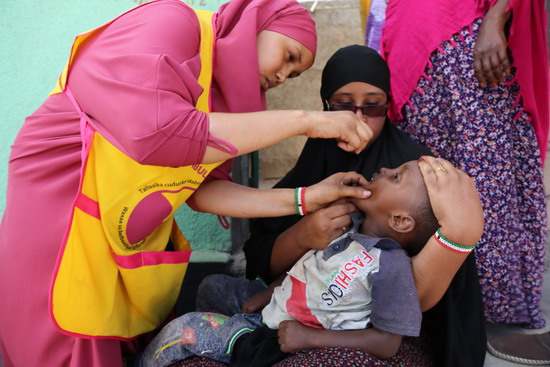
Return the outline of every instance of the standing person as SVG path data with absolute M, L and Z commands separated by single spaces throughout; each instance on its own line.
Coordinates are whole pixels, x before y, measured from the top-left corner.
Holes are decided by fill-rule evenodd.
M 389 1 L 382 41 L 383 54 L 393 72 L 391 82 L 393 98 L 390 114 L 402 130 L 417 141 L 427 146 L 437 155 L 447 159 L 474 178 L 482 199 L 486 222 L 484 234 L 475 252 L 487 320 L 493 323 L 520 324 L 530 328 L 541 328 L 546 324 L 540 311 L 546 241 L 546 202 L 543 181 L 543 165 L 547 144 L 549 121 L 547 23 L 543 0 L 523 1 L 508 0 L 488 1 L 467 0 L 456 3 L 443 0 L 409 1 Z M 415 36 L 410 38 L 412 28 Z
M 341 148 L 359 153 L 373 133 L 351 112 L 326 113 L 302 111 L 265 111 L 265 92 L 311 67 L 316 49 L 315 25 L 307 11 L 294 0 L 234 0 L 222 6 L 217 13 L 196 11 L 179 0 L 159 0 L 140 5 L 103 26 L 76 38 L 70 60 L 56 87 L 40 108 L 27 118 L 11 149 L 6 208 L 0 228 L 0 352 L 4 366 L 122 366 L 122 347 L 131 347 L 120 342 L 154 329 L 166 318 L 177 297 L 190 252 L 189 246 L 173 221 L 173 213 L 191 195 L 195 209 L 230 216 L 286 215 L 295 212 L 294 190 L 253 190 L 229 182 L 231 158 L 275 143 L 294 135 L 337 138 Z M 362 187 L 366 182 L 358 173 L 336 175 L 303 193 L 302 202 L 310 211 L 341 197 L 365 197 Z M 28 352 L 28 340 L 33 340 L 33 352 Z
M 381 167 L 395 168 L 407 161 L 431 154 L 428 149 L 409 138 L 386 118 L 386 105 L 390 97 L 390 74 L 387 64 L 375 50 L 365 46 L 353 45 L 338 50 L 329 59 L 323 71 L 320 95 L 325 110 L 351 109 L 370 126 L 374 134 L 366 149 L 359 155 L 340 153 L 334 139 L 308 139 L 295 167 L 274 187 L 278 188 L 308 185 L 340 171 L 353 170 L 370 179 Z M 412 258 L 413 272 L 422 310 L 424 314 L 423 338 L 416 340 L 404 339 L 398 355 L 382 363 L 389 366 L 408 365 L 423 366 L 435 363 L 440 366 L 482 366 L 485 354 L 485 323 L 474 257 L 445 250 L 431 239 L 423 250 Z M 323 249 L 333 240 L 346 231 L 351 222 L 349 214 L 357 210 L 351 203 L 342 201 L 302 218 L 296 215 L 279 218 L 265 218 L 254 220 L 251 229 L 251 235 L 244 248 L 247 261 L 247 277 L 252 279 L 259 276 L 269 283 L 287 271 L 309 249 Z M 452 221 L 450 238 L 457 242 L 474 244 L 482 232 L 472 233 L 470 228 L 479 229 L 470 214 L 481 213 L 460 200 L 459 182 L 449 181 L 459 186 L 445 195 L 431 201 L 440 224 L 446 221 Z M 343 365 L 349 360 L 360 361 L 358 365 L 375 365 L 382 362 L 369 354 L 347 349 L 338 350 L 333 353 L 313 349 L 305 353 L 300 353 L 281 362 L 281 366 L 304 365 L 320 365 L 332 359 Z M 438 188 L 428 186 L 428 192 L 443 194 Z M 452 204 L 456 211 L 447 207 Z M 434 341 L 433 345 L 423 341 Z

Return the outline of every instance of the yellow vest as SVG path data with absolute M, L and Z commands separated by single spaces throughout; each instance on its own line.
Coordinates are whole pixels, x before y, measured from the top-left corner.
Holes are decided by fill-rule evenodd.
M 81 114 L 81 131 L 83 143 L 83 157 L 79 191 L 73 205 L 70 220 L 59 254 L 50 292 L 50 312 L 55 325 L 64 333 L 80 337 L 130 339 L 157 328 L 166 318 L 176 303 L 192 249 L 175 222 L 173 214 L 204 180 L 207 175 L 221 163 L 173 168 L 139 164 L 117 148 L 91 127 L 67 85 L 67 76 L 78 48 L 89 36 L 102 30 L 108 24 L 76 37 L 68 63 L 52 93 L 66 93 Z M 202 66 L 198 82 L 204 89 L 195 108 L 209 113 L 209 103 L 214 39 L 211 12 L 195 10 L 201 29 L 200 57 Z M 174 247 L 174 251 L 165 251 L 170 238 Z

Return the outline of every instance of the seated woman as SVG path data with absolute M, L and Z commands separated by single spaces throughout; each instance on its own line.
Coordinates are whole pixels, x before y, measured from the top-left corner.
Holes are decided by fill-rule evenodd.
M 415 288 L 409 256 L 417 254 L 439 227 L 432 210 L 422 172 L 432 174 L 431 164 L 423 160 L 407 162 L 395 169 L 382 168 L 366 187 L 372 193 L 369 199 L 351 199 L 360 212 L 351 214 L 353 225 L 348 232 L 336 239 L 324 250 L 310 250 L 278 281 L 273 282 L 267 289 L 262 282 L 233 277 L 223 274 L 210 275 L 201 282 L 197 296 L 197 309 L 204 312 L 191 312 L 172 320 L 145 349 L 141 365 L 145 367 L 168 366 L 197 354 L 223 362 L 250 367 L 256 356 L 249 358 L 249 347 L 241 356 L 241 360 L 232 357 L 232 353 L 242 351 L 237 346 L 252 330 L 265 325 L 279 338 L 269 349 L 261 347 L 262 365 L 269 366 L 287 357 L 290 353 L 312 348 L 335 347 L 358 348 L 382 359 L 394 357 L 401 343 L 402 335 L 418 336 L 421 328 L 421 312 Z M 446 161 L 432 158 L 434 167 L 443 166 L 438 175 L 458 174 L 465 176 Z M 266 305 L 260 313 L 241 313 L 247 303 L 258 298 Z
M 374 132 L 372 143 L 359 155 L 339 151 L 336 140 L 322 139 L 309 139 L 295 166 L 275 187 L 291 187 L 308 186 L 335 172 L 356 171 L 369 179 L 382 167 L 396 167 L 405 162 L 430 153 L 426 148 L 414 142 L 389 122 L 385 115 L 385 106 L 390 96 L 389 71 L 385 62 L 375 51 L 367 47 L 355 45 L 341 48 L 329 59 L 323 71 L 321 93 L 324 110 L 350 109 L 361 116 Z M 421 307 L 424 312 L 423 332 L 421 340 L 405 338 L 398 354 L 389 360 L 384 361 L 384 365 L 398 365 L 404 363 L 408 365 L 469 366 L 482 366 L 485 355 L 485 327 L 480 290 L 473 256 L 448 251 L 431 239 L 420 253 L 412 258 L 413 270 Z M 248 278 L 262 277 L 265 281 L 270 282 L 289 269 L 296 260 L 311 248 L 323 249 L 351 225 L 349 213 L 358 210 L 349 202 L 340 202 L 304 217 L 294 216 L 256 220 L 252 225 L 250 238 L 245 245 Z M 457 200 L 457 193 L 447 192 L 448 197 L 432 198 L 432 204 L 445 236 L 457 243 L 475 245 L 483 231 L 471 220 L 482 211 L 475 205 Z M 359 365 L 376 365 L 379 360 L 363 352 L 349 349 L 341 349 L 330 353 L 320 350 L 310 350 L 286 359 L 279 366 L 306 365 L 320 365 L 328 360 L 361 361 Z M 437 187 L 429 187 L 430 195 L 435 195 Z
M 375 366 L 441 366 L 468 367 L 483 366 L 486 342 L 485 327 L 479 283 L 473 255 L 449 251 L 431 238 L 421 252 L 412 258 L 413 274 L 423 316 L 421 338 L 404 337 L 400 349 L 394 357 L 383 361 L 359 349 L 344 348 L 310 349 L 296 354 L 278 363 L 277 367 L 332 365 Z M 387 64 L 375 51 L 365 46 L 353 45 L 338 50 L 328 61 L 323 71 L 321 93 L 324 110 L 350 109 L 358 114 L 373 131 L 374 135 L 367 148 L 359 155 L 339 151 L 336 140 L 320 139 L 308 139 L 295 167 L 274 187 L 286 188 L 312 185 L 335 172 L 355 171 L 370 179 L 382 167 L 395 168 L 408 161 L 417 159 L 423 155 L 431 155 L 428 149 L 414 142 L 388 121 L 385 112 L 390 93 L 390 77 Z M 358 210 L 353 204 L 341 201 L 304 217 L 294 216 L 256 220 L 252 225 L 250 238 L 245 245 L 248 278 L 260 277 L 267 282 L 271 282 L 291 268 L 300 257 L 311 249 L 323 249 L 333 240 L 347 231 L 351 223 L 350 213 Z M 439 223 L 441 232 L 456 243 L 472 246 L 476 244 L 482 233 L 483 216 L 479 200 L 465 200 L 475 188 L 470 179 L 466 181 L 455 175 L 437 175 L 438 166 L 433 166 L 432 176 L 425 179 L 433 209 Z M 266 334 L 264 328 L 257 328 L 246 341 L 259 343 L 270 338 L 277 342 L 277 335 Z M 185 361 L 182 365 L 220 366 L 224 364 L 198 357 Z M 238 348 L 247 351 L 246 344 Z M 247 312 L 255 311 L 252 306 Z

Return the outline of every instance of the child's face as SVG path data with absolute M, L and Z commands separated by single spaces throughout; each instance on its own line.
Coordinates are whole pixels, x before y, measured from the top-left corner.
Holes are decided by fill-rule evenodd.
M 382 168 L 379 173 L 375 174 L 366 188 L 372 192 L 370 197 L 366 199 L 352 199 L 352 202 L 357 206 L 359 210 L 365 213 L 365 217 L 359 232 L 378 237 L 392 237 L 393 229 L 390 221 L 394 220 L 393 216 L 402 216 L 407 215 L 411 216 L 415 209 L 425 200 L 427 200 L 427 191 L 417 161 L 410 161 L 394 169 Z
M 312 65 L 314 60 L 313 53 L 301 43 L 287 36 L 277 32 L 265 30 L 260 32 L 257 38 L 257 48 L 260 76 L 260 87 L 264 92 L 285 82 L 287 78 L 293 78 L 298 76 Z

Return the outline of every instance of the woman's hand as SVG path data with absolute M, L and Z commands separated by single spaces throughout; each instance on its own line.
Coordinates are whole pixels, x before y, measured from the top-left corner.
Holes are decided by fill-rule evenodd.
M 511 14 L 505 11 L 508 5 L 508 0 L 500 0 L 488 11 L 479 30 L 478 37 L 473 51 L 474 61 L 474 73 L 481 86 L 485 86 L 488 83 L 495 87 L 500 82 L 504 82 L 504 75 L 510 73 L 511 69 L 507 53 L 507 42 L 504 28 Z
M 454 242 L 466 246 L 473 246 L 478 242 L 482 234 L 484 225 L 483 212 L 479 196 L 472 179 L 462 171 L 457 169 L 449 162 L 443 159 L 424 156 L 419 162 L 433 210 L 441 228 L 441 233 Z M 468 256 L 468 253 L 458 253 L 443 247 L 432 236 L 424 248 L 415 256 L 411 258 L 414 279 L 422 311 L 427 311 L 439 302 L 448 288 L 456 273 Z
M 352 112 L 348 111 L 332 111 L 328 112 L 312 111 L 307 111 L 310 129 L 307 129 L 306 135 L 311 138 L 334 138 L 338 141 L 338 145 L 341 149 L 358 154 L 364 149 L 373 137 L 373 131 L 362 119 Z
M 473 180 L 464 172 L 454 167 L 451 163 L 444 159 L 424 156 L 419 162 L 433 210 L 444 235 L 457 243 L 468 246 L 473 246 L 478 242 L 483 232 L 484 222 L 482 205 Z
M 364 199 L 370 196 L 370 192 L 364 189 L 368 182 L 362 175 L 354 172 L 340 172 L 332 175 L 317 184 L 307 187 L 305 194 L 306 209 L 309 214 L 339 199 L 349 197 Z

